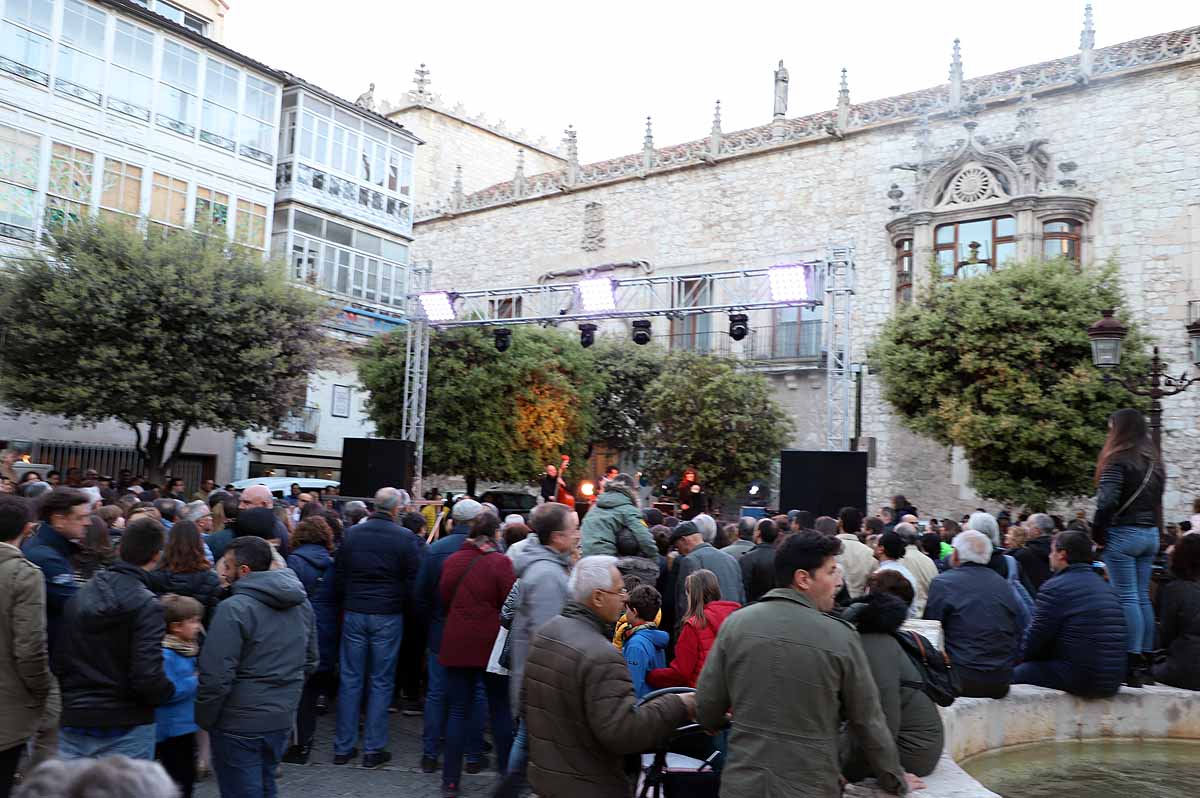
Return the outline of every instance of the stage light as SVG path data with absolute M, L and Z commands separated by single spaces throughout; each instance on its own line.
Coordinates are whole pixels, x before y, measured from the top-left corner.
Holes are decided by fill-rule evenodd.
M 418 298 L 426 318 L 432 322 L 452 321 L 455 316 L 450 296 L 447 292 L 429 292 L 419 294 Z
M 593 345 L 595 338 L 595 332 L 597 329 L 597 325 L 589 323 L 584 323 L 579 325 L 580 335 L 580 343 L 582 347 L 587 348 Z
M 755 479 L 749 483 L 745 496 L 745 504 L 749 506 L 765 506 L 770 498 L 770 490 L 768 485 L 764 480 Z
M 590 481 L 584 481 L 579 484 L 579 492 L 584 498 L 591 499 L 595 494 L 595 485 Z
M 772 300 L 777 301 L 802 301 L 808 299 L 807 276 L 807 268 L 802 265 L 771 266 L 768 271 Z
M 613 281 L 607 277 L 599 277 L 582 280 L 577 284 L 582 305 L 584 312 L 589 313 L 605 312 L 615 310 L 616 306 L 613 285 Z
M 494 331 L 494 344 L 497 351 L 504 352 L 508 350 L 511 342 L 511 330 L 507 328 L 499 328 Z
M 735 341 L 741 341 L 748 335 L 749 331 L 747 314 L 738 313 L 740 314 L 731 314 L 729 318 L 729 336 Z
M 651 340 L 651 330 L 652 324 L 650 320 L 636 320 L 632 322 L 633 331 L 632 338 L 634 343 L 638 345 L 647 345 Z

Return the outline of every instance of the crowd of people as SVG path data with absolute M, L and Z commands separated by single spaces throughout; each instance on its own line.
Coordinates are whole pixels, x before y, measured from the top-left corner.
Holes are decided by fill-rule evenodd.
M 210 768 L 226 797 L 275 796 L 279 762 L 303 764 L 323 745 L 338 766 L 382 767 L 392 760 L 390 713 L 422 716 L 421 771 L 440 774 L 444 796 L 459 795 L 463 774 L 497 770 L 496 796 L 516 796 L 529 787 L 544 798 L 629 795 L 646 751 L 672 744 L 706 764 L 725 796 L 837 795 L 841 783 L 873 776 L 884 791 L 906 795 L 937 767 L 945 736 L 937 706 L 960 696 L 1000 700 L 1014 684 L 1035 684 L 1093 698 L 1154 682 L 1200 690 L 1200 533 L 1160 534 L 1154 518 L 1165 480 L 1139 412 L 1116 413 L 1096 467 L 1097 507 L 1093 519 L 976 510 L 956 520 L 926 518 L 902 495 L 870 514 L 851 506 L 818 518 L 803 509 L 723 525 L 703 511 L 684 520 L 641 505 L 633 478 L 609 473 L 585 518 L 547 494 L 525 518 L 464 496 L 433 516 L 399 488 L 381 488 L 370 504 L 348 501 L 335 509 L 300 491 L 278 500 L 263 485 L 232 492 L 206 484 L 199 499 L 81 483 L 0 495 L 0 798 L 10 795 L 19 770 L 23 796 L 60 794 L 50 787 L 98 777 L 130 785 L 130 796 L 187 796 Z M 939 676 L 905 653 L 919 637 L 914 620 L 936 621 L 951 670 Z M 333 739 L 317 739 L 317 716 L 333 711 Z M 673 744 L 677 730 L 691 721 L 710 733 Z

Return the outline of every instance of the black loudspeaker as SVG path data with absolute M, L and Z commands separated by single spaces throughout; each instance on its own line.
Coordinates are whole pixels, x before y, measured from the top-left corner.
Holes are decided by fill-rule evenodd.
M 781 456 L 779 510 L 806 510 L 818 517 L 824 515 L 836 518 L 841 508 L 849 506 L 865 511 L 867 500 L 867 452 L 783 450 Z
M 402 488 L 411 492 L 413 476 L 414 442 L 405 440 L 373 438 L 346 438 L 343 442 L 340 494 L 344 496 L 373 497 L 376 491 L 383 487 Z

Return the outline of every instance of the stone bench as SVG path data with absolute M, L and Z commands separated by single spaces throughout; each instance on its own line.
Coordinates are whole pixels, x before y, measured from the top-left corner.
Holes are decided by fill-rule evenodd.
M 1014 685 L 1005 700 L 960 698 L 950 707 L 940 709 L 945 729 L 946 746 L 935 772 L 924 778 L 927 788 L 914 794 L 928 798 L 999 798 L 960 767 L 959 762 L 983 752 L 1032 743 L 1111 738 L 1200 740 L 1200 692 L 1158 686 L 1139 689 L 1122 688 L 1117 695 L 1107 699 L 1083 699 L 1059 691 L 1027 685 Z M 867 784 L 850 785 L 845 792 L 846 797 L 867 798 L 885 794 Z

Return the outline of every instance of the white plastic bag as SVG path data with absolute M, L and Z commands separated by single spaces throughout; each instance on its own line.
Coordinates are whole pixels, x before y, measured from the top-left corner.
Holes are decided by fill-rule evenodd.
M 494 643 L 486 668 L 487 672 L 504 676 L 508 676 L 510 671 L 499 664 L 499 660 L 509 633 L 508 629 L 501 627 Z

